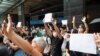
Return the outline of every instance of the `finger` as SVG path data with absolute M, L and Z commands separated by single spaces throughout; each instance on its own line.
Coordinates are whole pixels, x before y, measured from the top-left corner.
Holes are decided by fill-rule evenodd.
M 97 47 L 100 48 L 100 44 L 98 44 Z
M 97 32 L 97 37 L 100 38 L 99 32 L 98 34 Z
M 5 24 L 2 24 L 2 33 L 5 34 L 6 33 L 6 29 Z
M 93 35 L 93 36 L 96 41 L 98 38 L 95 32 Z
M 8 21 L 7 28 L 7 32 L 10 32 L 12 27 L 12 19 L 10 14 L 8 14 Z
M 2 35 L 2 30 L 0 28 L 0 35 Z
M 73 23 L 75 23 L 75 16 L 73 16 L 72 24 Z
M 86 20 L 86 17 L 84 15 L 83 19 Z
M 100 39 L 98 39 L 97 38 L 96 43 L 100 43 Z
M 100 38 L 100 33 L 97 33 L 98 38 Z
M 12 19 L 10 14 L 8 14 L 8 23 L 12 22 Z
M 75 21 L 75 16 L 73 16 L 73 21 Z

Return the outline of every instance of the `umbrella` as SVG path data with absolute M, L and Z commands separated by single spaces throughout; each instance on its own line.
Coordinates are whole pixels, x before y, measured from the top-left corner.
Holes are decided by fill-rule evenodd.
M 90 22 L 89 25 L 90 32 L 93 32 L 91 33 L 96 32 L 100 32 L 100 18 L 96 18 Z
M 100 22 L 100 18 L 97 18 L 93 20 L 89 23 L 91 24 L 98 23 Z

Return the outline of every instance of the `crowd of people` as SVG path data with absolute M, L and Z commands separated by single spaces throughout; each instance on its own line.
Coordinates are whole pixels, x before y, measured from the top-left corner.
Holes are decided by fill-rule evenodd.
M 69 45 L 70 45 L 69 40 L 70 42 L 70 34 L 76 33 L 79 34 L 83 34 L 88 33 L 89 29 L 87 22 L 86 24 L 86 17 L 83 17 L 85 20 L 81 21 L 84 23 L 80 25 L 79 26 L 77 29 L 76 24 L 75 16 L 73 16 L 72 23 L 73 28 L 70 30 L 69 30 L 67 25 L 63 25 L 59 27 L 57 25 L 57 20 L 53 19 L 52 20 L 52 25 L 47 24 L 49 23 L 44 23 L 44 26 L 42 27 L 37 27 L 33 26 L 30 31 L 28 28 L 29 27 L 23 26 L 18 27 L 16 24 L 16 27 L 13 27 L 12 24 L 12 18 L 10 14 L 8 14 L 7 20 L 8 18 L 8 23 L 4 21 L 3 21 L 0 33 L 0 56 L 92 56 L 94 55 L 86 54 L 81 52 L 71 51 Z M 94 33 L 94 37 L 97 48 L 99 48 L 100 46 L 100 33 Z M 98 56 L 97 54 L 96 56 Z

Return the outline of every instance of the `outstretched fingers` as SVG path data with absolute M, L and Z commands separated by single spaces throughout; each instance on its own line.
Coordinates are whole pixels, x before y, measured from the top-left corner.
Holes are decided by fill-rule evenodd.
M 98 33 L 94 33 L 94 36 L 97 48 L 98 47 L 100 47 L 100 34 Z

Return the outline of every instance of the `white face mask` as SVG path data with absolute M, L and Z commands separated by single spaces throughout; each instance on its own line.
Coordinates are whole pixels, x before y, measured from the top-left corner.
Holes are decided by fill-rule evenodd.
M 78 32 L 82 33 L 84 31 L 82 30 L 84 29 L 80 28 L 79 27 Z
M 45 31 L 45 29 L 42 30 Z
M 57 37 L 57 33 L 55 32 L 53 32 L 53 36 L 56 37 Z

